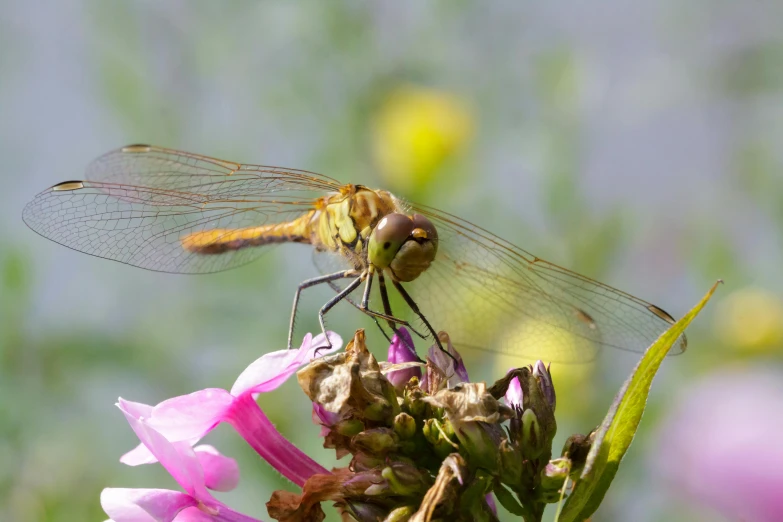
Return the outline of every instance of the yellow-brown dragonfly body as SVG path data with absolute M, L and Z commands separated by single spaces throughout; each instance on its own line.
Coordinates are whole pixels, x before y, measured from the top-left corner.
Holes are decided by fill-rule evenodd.
M 227 269 L 256 259 L 268 244 L 304 243 L 341 265 L 339 271 L 320 269 L 325 274 L 301 283 L 295 295 L 288 346 L 301 290 L 320 283 L 329 283 L 338 294 L 321 308 L 320 319 L 340 300 L 346 299 L 376 320 L 386 321 L 393 330 L 417 317 L 439 344 L 433 325 L 448 331 L 457 344 L 515 355 L 568 362 L 591 360 L 602 346 L 641 352 L 674 322 L 661 308 L 545 261 L 456 216 L 427 207 L 404 202 L 388 192 L 357 185 L 344 185 L 326 176 L 298 170 L 236 163 L 184 152 L 145 145 L 131 145 L 108 153 L 90 164 L 86 180 L 63 182 L 39 194 L 24 210 L 24 221 L 39 234 L 79 251 L 152 270 L 180 273 L 205 273 Z M 392 312 L 386 286 L 387 276 L 409 308 L 400 315 Z M 372 281 L 377 278 L 383 312 L 371 309 Z M 364 282 L 361 302 L 353 301 L 349 295 Z M 684 335 L 673 352 L 682 352 L 687 344 Z M 337 281 L 351 281 L 341 287 Z

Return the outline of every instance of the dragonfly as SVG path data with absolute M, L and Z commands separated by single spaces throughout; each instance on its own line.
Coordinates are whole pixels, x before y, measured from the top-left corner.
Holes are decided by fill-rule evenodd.
M 305 289 L 327 283 L 336 293 L 318 311 L 320 327 L 325 332 L 325 315 L 343 299 L 396 333 L 404 326 L 444 348 L 435 327 L 447 331 L 455 345 L 526 358 L 540 358 L 558 362 L 584 362 L 594 359 L 603 347 L 641 353 L 676 320 L 662 308 L 542 259 L 453 214 L 404 200 L 387 191 L 341 182 L 327 176 L 302 170 L 240 163 L 149 145 L 129 145 L 104 154 L 88 166 L 84 180 L 61 182 L 38 194 L 23 210 L 23 221 L 38 234 L 78 251 L 149 270 L 185 274 L 211 273 L 237 267 L 255 260 L 273 245 L 296 242 L 311 247 L 320 275 L 300 283 L 295 291 L 287 344 L 292 346 L 299 299 Z M 392 289 L 402 298 L 403 310 L 392 310 Z M 687 339 L 683 334 L 670 353 L 685 351 Z

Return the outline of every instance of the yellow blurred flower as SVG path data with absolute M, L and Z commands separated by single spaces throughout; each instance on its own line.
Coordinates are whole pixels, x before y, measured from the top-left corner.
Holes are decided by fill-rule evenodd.
M 384 178 L 393 188 L 409 190 L 426 185 L 443 164 L 466 145 L 473 132 L 473 121 L 466 103 L 455 95 L 442 91 L 414 86 L 404 86 L 394 91 L 382 104 L 373 124 L 373 154 Z
M 716 328 L 719 334 L 726 343 L 740 350 L 759 351 L 778 347 L 783 341 L 783 303 L 779 297 L 763 289 L 750 287 L 735 291 L 721 302 L 716 313 Z

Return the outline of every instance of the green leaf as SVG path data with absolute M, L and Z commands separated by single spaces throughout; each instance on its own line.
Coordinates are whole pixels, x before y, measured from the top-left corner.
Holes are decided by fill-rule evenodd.
M 643 413 L 652 381 L 661 363 L 671 347 L 709 300 L 721 281 L 718 281 L 694 308 L 657 339 L 647 351 L 619 392 L 597 432 L 582 472 L 564 506 L 559 522 L 576 522 L 588 519 L 596 510 L 602 501 L 616 473 L 621 461 L 632 441 Z
M 521 517 L 528 515 L 527 511 L 524 508 L 517 500 L 510 491 L 501 484 L 497 484 L 493 491 L 497 499 L 503 507 L 514 515 Z

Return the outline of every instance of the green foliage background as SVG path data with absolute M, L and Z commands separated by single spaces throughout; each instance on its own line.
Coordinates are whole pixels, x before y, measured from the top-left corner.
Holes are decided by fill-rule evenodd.
M 0 338 L 0 518 L 16 522 L 103 520 L 98 498 L 102 487 L 174 487 L 173 481 L 157 467 L 126 468 L 117 459 L 137 442 L 113 404 L 118 396 L 149 403 L 206 387 L 229 387 L 238 373 L 261 353 L 284 348 L 289 307 L 295 283 L 315 273 L 306 248 L 282 247 L 242 270 L 202 277 L 174 276 L 147 272 L 81 255 L 39 238 L 21 223 L 21 208 L 37 192 L 59 181 L 79 178 L 86 163 L 107 150 L 132 142 L 148 142 L 241 161 L 296 167 L 371 186 L 398 187 L 373 154 L 377 114 L 392 91 L 411 84 L 455 97 L 469 109 L 471 136 L 425 176 L 406 185 L 401 195 L 459 214 L 541 256 L 628 291 L 680 315 L 720 276 L 726 287 L 690 330 L 690 352 L 664 363 L 637 437 L 597 517 L 603 520 L 714 520 L 716 515 L 673 495 L 649 469 L 656 424 L 688 379 L 726 365 L 740 367 L 753 358 L 780 367 L 780 315 L 783 212 L 781 139 L 783 135 L 783 3 L 611 1 L 596 7 L 576 2 L 258 2 L 42 1 L 0 0 Z M 597 425 L 636 357 L 608 352 L 598 363 L 558 382 L 559 439 Z M 264 504 L 274 489 L 292 487 L 255 456 L 229 428 L 220 428 L 207 441 L 241 461 L 241 487 L 220 497 L 241 511 L 266 519 Z M 320 447 L 305 398 L 292 382 L 260 402 L 279 429 L 329 467 L 334 458 Z M 725 341 L 732 308 L 719 303 L 740 291 L 764 293 L 773 315 L 761 342 Z M 471 353 L 469 369 L 475 379 L 496 379 L 513 363 Z M 329 326 L 348 338 L 364 322 L 348 309 L 336 313 Z M 301 319 L 302 331 L 315 330 L 315 305 L 327 294 L 312 292 Z M 382 354 L 380 335 L 369 339 Z

